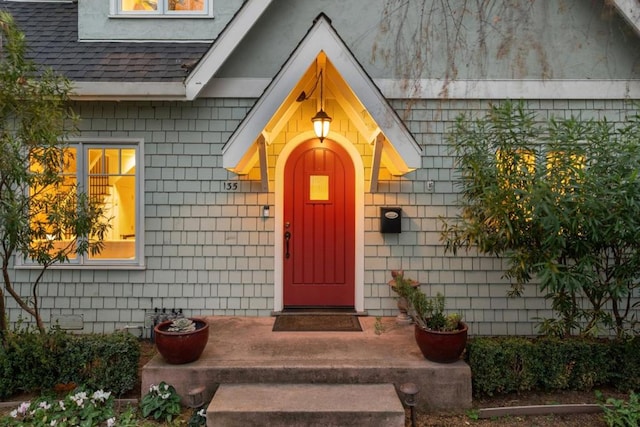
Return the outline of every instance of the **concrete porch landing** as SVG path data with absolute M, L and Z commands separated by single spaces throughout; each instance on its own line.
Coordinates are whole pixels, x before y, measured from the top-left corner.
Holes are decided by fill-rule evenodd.
M 413 325 L 397 325 L 394 318 L 382 318 L 384 333 L 375 334 L 375 317 L 359 317 L 363 332 L 272 332 L 274 317 L 214 317 L 206 318 L 210 323 L 210 335 L 207 347 L 198 361 L 182 365 L 168 365 L 159 354 L 144 366 L 142 372 L 142 393 L 146 393 L 150 386 L 164 381 L 174 386 L 185 402 L 189 390 L 204 386 L 205 402 L 211 398 L 220 384 L 378 384 L 391 383 L 398 389 L 402 383 L 413 382 L 419 387 L 418 405 L 422 410 L 462 409 L 471 408 L 471 374 L 469 366 L 462 361 L 449 364 L 437 364 L 424 359 L 413 337 Z

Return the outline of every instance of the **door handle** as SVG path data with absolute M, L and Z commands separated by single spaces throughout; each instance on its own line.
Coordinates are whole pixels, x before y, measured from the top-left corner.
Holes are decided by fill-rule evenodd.
M 285 241 L 285 258 L 289 259 L 288 258 L 290 257 L 289 246 L 289 242 L 291 237 L 291 233 L 290 231 L 286 231 L 284 235 Z

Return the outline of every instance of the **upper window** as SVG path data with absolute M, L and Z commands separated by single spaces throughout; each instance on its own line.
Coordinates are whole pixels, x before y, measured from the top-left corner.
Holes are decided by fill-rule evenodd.
M 101 209 L 109 226 L 102 238 L 103 246 L 101 252 L 93 254 L 89 252 L 81 256 L 72 253 L 67 263 L 58 265 L 133 265 L 142 266 L 142 238 L 143 206 L 141 166 L 142 152 L 139 142 L 124 141 L 111 143 L 107 141 L 84 141 L 71 143 L 66 150 L 66 161 L 61 171 L 65 184 L 49 190 L 59 192 L 46 197 L 64 197 L 71 192 L 65 189 L 75 185 L 87 194 L 90 200 Z M 58 232 L 56 235 L 47 235 L 52 250 L 58 250 L 75 242 L 74 236 Z M 35 215 L 33 220 L 43 224 L 48 220 Z M 38 166 L 32 164 L 32 169 Z
M 194 15 L 208 15 L 210 12 L 210 4 L 211 0 L 116 0 L 118 13 L 121 14 L 147 15 L 152 16 L 162 15 L 169 16 Z

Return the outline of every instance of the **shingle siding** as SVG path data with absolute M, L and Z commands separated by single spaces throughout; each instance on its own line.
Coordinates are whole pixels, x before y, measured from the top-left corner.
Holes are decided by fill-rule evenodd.
M 47 321 L 54 315 L 83 315 L 86 332 L 108 332 L 128 326 L 141 326 L 154 308 L 183 309 L 188 315 L 222 315 L 269 316 L 274 306 L 274 217 L 261 218 L 261 206 L 275 204 L 275 193 L 260 193 L 258 183 L 235 177 L 221 168 L 221 153 L 224 142 L 250 108 L 254 100 L 209 100 L 192 102 L 80 103 L 75 106 L 82 116 L 81 137 L 135 137 L 144 139 L 145 193 L 145 270 L 49 270 L 40 289 L 43 316 Z M 527 287 L 523 298 L 507 298 L 508 283 L 502 276 L 501 260 L 462 251 L 455 255 L 446 252 L 440 240 L 441 216 L 455 216 L 455 187 L 445 135 L 459 113 L 481 114 L 480 106 L 489 105 L 478 101 L 426 100 L 412 103 L 407 124 L 423 147 L 423 168 L 398 179 L 384 173 L 377 192 L 364 194 L 364 304 L 368 314 L 376 316 L 394 316 L 397 312 L 396 303 L 387 283 L 392 269 L 403 269 L 429 293 L 441 292 L 446 295 L 449 308 L 463 313 L 474 335 L 535 334 L 536 317 L 552 315 L 549 306 L 533 284 Z M 539 108 L 541 119 L 557 113 L 597 117 L 607 116 L 613 122 L 623 118 L 629 106 L 625 101 L 571 101 L 551 102 L 533 100 L 528 104 Z M 382 235 L 379 231 L 379 206 L 401 206 L 403 210 L 403 232 L 398 235 Z M 29 283 L 38 272 L 34 270 L 12 270 L 22 295 L 29 293 Z M 276 158 L 287 136 L 269 145 L 269 167 L 274 168 Z M 354 137 L 353 142 L 363 156 L 365 168 L 369 169 L 371 153 L 365 142 Z M 223 192 L 221 183 L 228 180 L 240 183 L 237 192 Z M 10 318 L 15 321 L 21 313 L 9 299 Z M 408 109 L 403 101 L 392 101 L 401 116 Z M 427 192 L 427 181 L 434 181 L 434 191 Z

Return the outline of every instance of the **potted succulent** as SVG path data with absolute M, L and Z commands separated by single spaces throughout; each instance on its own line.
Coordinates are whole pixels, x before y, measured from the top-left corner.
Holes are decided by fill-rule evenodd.
M 408 279 L 404 278 L 404 270 L 392 270 L 391 273 L 392 279 L 388 283 L 392 290 L 398 295 L 397 302 L 399 313 L 396 317 L 396 322 L 400 324 L 408 324 L 412 323 L 412 318 L 408 315 L 407 306 L 407 298 L 412 289 L 419 287 L 420 283 L 412 279 Z
M 208 341 L 209 333 L 209 325 L 206 320 L 197 318 L 186 318 L 182 317 L 162 322 L 158 324 L 154 327 L 155 343 L 159 353 L 169 364 L 182 364 L 192 362 L 198 359 L 204 350 Z
M 458 360 L 466 347 L 468 328 L 458 313 L 445 314 L 445 297 L 439 292 L 435 298 L 430 298 L 418 289 L 414 288 L 407 294 L 408 312 L 415 322 L 414 331 L 415 339 L 424 357 L 432 361 L 442 363 L 451 363 Z

